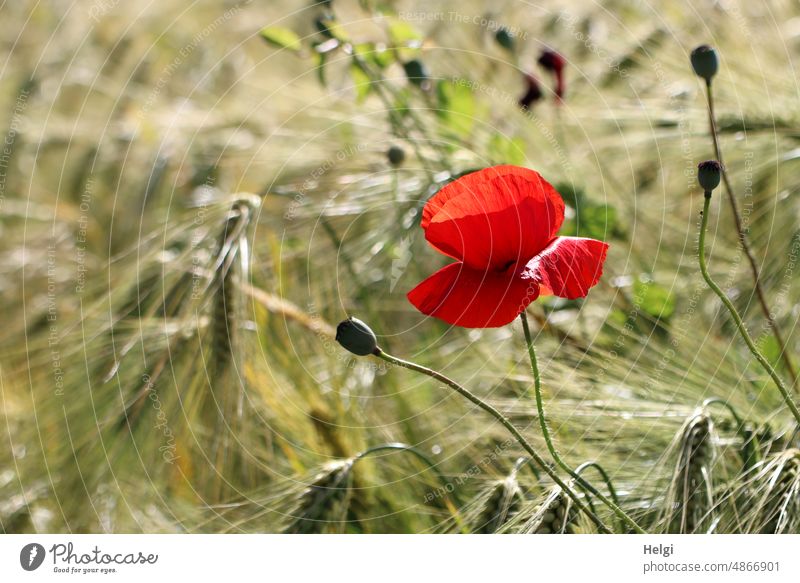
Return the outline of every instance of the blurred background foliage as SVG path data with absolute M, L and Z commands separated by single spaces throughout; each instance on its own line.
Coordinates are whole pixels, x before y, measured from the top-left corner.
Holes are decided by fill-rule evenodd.
M 799 532 L 797 436 L 774 388 L 749 355 L 716 297 L 702 284 L 696 259 L 698 214 L 703 202 L 693 174 L 697 163 L 712 156 L 701 82 L 691 72 L 687 54 L 701 42 L 717 45 L 723 63 L 715 84 L 722 145 L 775 315 L 796 356 L 800 125 L 795 60 L 800 49 L 800 11 L 794 2 L 527 2 L 331 0 L 314 5 L 300 1 L 131 2 L 48 0 L 2 4 L 0 122 L 5 134 L 0 162 L 0 406 L 5 445 L 0 450 L 0 528 L 6 532 L 592 532 L 592 528 L 529 463 L 499 425 L 431 381 L 343 352 L 332 339 L 332 326 L 350 314 L 369 322 L 386 350 L 445 372 L 504 411 L 544 452 L 528 390 L 532 382 L 519 326 L 465 331 L 421 316 L 405 300 L 406 292 L 445 260 L 426 245 L 418 225 L 421 206 L 440 186 L 462 173 L 499 162 L 530 166 L 557 185 L 569 208 L 562 233 L 600 238 L 612 244 L 603 279 L 585 301 L 545 299 L 531 306 L 550 416 L 562 453 L 574 466 L 595 459 L 606 469 L 625 507 L 650 530 L 661 532 Z M 712 271 L 777 367 L 783 366 L 756 304 L 727 206 L 715 201 L 709 238 Z M 555 99 L 553 77 L 536 60 L 547 46 L 566 57 L 564 101 Z M 536 75 L 542 96 L 523 111 L 518 102 L 531 87 L 523 74 Z M 729 402 L 741 423 L 728 410 L 708 398 Z

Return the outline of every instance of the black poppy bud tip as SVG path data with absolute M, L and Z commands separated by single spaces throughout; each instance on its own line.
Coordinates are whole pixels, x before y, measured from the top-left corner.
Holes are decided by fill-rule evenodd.
M 392 167 L 398 167 L 402 165 L 405 159 L 405 151 L 401 147 L 392 145 L 386 153 L 387 158 Z
M 335 340 L 344 348 L 355 355 L 364 356 L 377 353 L 378 349 L 377 340 L 376 336 L 367 324 L 353 317 L 348 318 L 337 325 Z
M 700 77 L 710 83 L 711 79 L 716 75 L 719 67 L 719 61 L 717 53 L 715 49 L 708 45 L 700 45 L 691 52 L 690 59 L 694 72 Z
M 706 193 L 710 193 L 712 191 L 719 185 L 721 178 L 721 174 L 722 168 L 718 161 L 714 160 L 709 160 L 700 163 L 698 166 L 698 181 L 700 185 Z

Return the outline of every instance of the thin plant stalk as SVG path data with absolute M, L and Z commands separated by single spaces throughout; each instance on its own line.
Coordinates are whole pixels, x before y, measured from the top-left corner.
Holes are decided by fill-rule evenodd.
M 797 392 L 797 373 L 782 334 L 773 316 L 766 299 L 766 295 L 760 282 L 760 271 L 746 234 L 741 215 L 728 175 L 723 162 L 716 123 L 711 78 L 706 83 L 710 131 L 713 142 L 716 158 L 722 167 L 721 175 L 734 220 L 738 238 L 742 248 L 748 260 L 751 269 L 756 295 L 763 314 L 778 344 L 781 353 L 781 357 L 792 380 L 792 388 Z
M 708 271 L 705 254 L 705 236 L 707 228 L 709 210 L 712 192 L 707 190 L 704 194 L 704 203 L 699 238 L 699 262 L 702 275 L 707 284 L 720 299 L 729 312 L 740 334 L 752 354 L 772 379 L 780 392 L 786 404 L 800 425 L 800 411 L 794 401 L 783 381 L 768 361 L 759 350 L 748 332 L 742 319 L 735 307 L 720 287 L 714 282 Z
M 607 527 L 597 515 L 584 505 L 576 493 L 560 478 L 556 472 L 537 452 L 513 424 L 498 410 L 475 395 L 467 389 L 451 379 L 436 371 L 415 363 L 398 358 L 384 352 L 380 348 L 376 348 L 373 354 L 389 363 L 424 374 L 448 386 L 471 402 L 491 415 L 509 431 L 533 460 L 547 473 L 554 482 L 564 490 L 574 503 L 577 509 L 586 514 L 603 533 L 611 534 L 611 530 Z
M 569 466 L 561 457 L 556 449 L 550 433 L 545 414 L 541 392 L 541 380 L 532 337 L 525 310 L 520 314 L 534 378 L 534 390 L 540 427 L 548 450 L 554 461 L 580 485 L 590 492 L 614 512 L 618 519 L 626 524 L 640 535 L 646 532 L 613 501 L 604 495 Z

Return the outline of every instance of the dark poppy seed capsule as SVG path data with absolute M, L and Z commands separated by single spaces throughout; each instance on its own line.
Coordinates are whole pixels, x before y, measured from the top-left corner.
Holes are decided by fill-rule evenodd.
M 498 44 L 505 49 L 511 52 L 515 49 L 515 41 L 513 36 L 509 30 L 504 27 L 500 27 L 495 34 L 495 39 Z
M 719 185 L 721 177 L 721 165 L 715 160 L 709 160 L 700 163 L 698 166 L 698 182 L 705 192 L 711 192 Z
M 374 353 L 377 349 L 377 338 L 373 331 L 364 322 L 352 317 L 341 322 L 337 327 L 335 340 L 344 348 L 354 354 L 360 356 L 365 356 Z
M 690 57 L 691 63 L 695 73 L 700 77 L 704 79 L 709 83 L 718 71 L 719 64 L 717 52 L 714 48 L 708 45 L 701 45 L 694 49 L 691 53 Z
M 391 146 L 388 150 L 386 154 L 388 160 L 391 165 L 395 167 L 402 165 L 405 159 L 405 151 L 401 148 L 397 146 Z
M 423 62 L 417 59 L 415 59 L 402 64 L 407 77 L 410 82 L 418 86 L 422 86 L 428 82 L 429 78 L 429 74 L 427 68 Z

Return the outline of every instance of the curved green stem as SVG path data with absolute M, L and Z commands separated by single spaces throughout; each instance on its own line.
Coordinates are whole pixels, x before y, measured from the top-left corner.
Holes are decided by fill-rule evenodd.
M 738 413 L 735 408 L 726 401 L 718 397 L 713 397 L 704 400 L 702 404 L 703 408 L 707 408 L 711 405 L 716 404 L 720 405 L 727 409 L 730 413 L 737 425 L 737 433 L 742 440 L 742 449 L 740 453 L 745 470 L 753 467 L 761 458 L 756 436 L 754 431 L 749 430 L 744 420 Z
M 610 530 L 597 515 L 584 505 L 580 498 L 557 474 L 536 451 L 513 424 L 498 410 L 475 395 L 467 389 L 451 379 L 436 371 L 409 361 L 406 361 L 383 352 L 380 348 L 376 348 L 374 355 L 388 362 L 407 369 L 424 374 L 448 386 L 471 402 L 491 415 L 509 431 L 528 454 L 550 477 L 553 481 L 561 487 L 573 501 L 576 507 L 590 518 L 602 532 L 611 534 Z
M 738 239 L 748 261 L 751 270 L 756 296 L 762 312 L 769 326 L 781 352 L 781 357 L 792 380 L 792 388 L 797 392 L 797 375 L 795 367 L 782 334 L 767 302 L 766 295 L 761 284 L 759 267 L 753 252 L 750 246 L 747 234 L 729 178 L 723 162 L 716 123 L 711 79 L 706 82 L 706 92 L 710 131 L 717 161 L 721 164 L 721 176 L 733 217 Z
M 703 401 L 702 406 L 704 409 L 713 404 L 717 404 L 722 406 L 728 410 L 731 414 L 737 424 L 739 430 L 744 427 L 745 424 L 743 419 L 739 415 L 735 408 L 726 401 L 718 397 L 713 397 L 707 399 Z
M 451 495 L 447 491 L 447 480 L 444 475 L 440 472 L 436 464 L 428 456 L 412 445 L 400 442 L 392 442 L 373 446 L 357 454 L 354 458 L 354 462 L 361 460 L 374 453 L 391 450 L 407 452 L 412 454 L 425 464 L 436 476 L 444 488 L 446 494 Z M 458 498 L 453 490 L 452 495 L 454 503 L 459 504 Z
M 646 532 L 614 502 L 600 492 L 564 462 L 554 445 L 546 420 L 541 392 L 541 380 L 532 337 L 525 310 L 520 314 L 534 378 L 534 389 L 538 416 L 541 429 L 548 451 L 555 462 L 579 484 L 590 492 L 612 510 L 617 517 L 640 535 Z
M 522 468 L 526 466 L 530 468 L 531 472 L 534 476 L 536 478 L 537 482 L 541 480 L 541 477 L 539 473 L 536 469 L 534 465 L 530 464 L 531 458 L 527 457 L 519 457 L 516 461 L 514 467 L 514 471 L 519 472 Z
M 707 267 L 705 255 L 705 240 L 711 196 L 711 191 L 705 191 L 704 196 L 704 202 L 699 239 L 699 262 L 702 275 L 707 284 L 720 299 L 729 312 L 741 336 L 752 354 L 773 380 L 790 410 L 798 423 L 800 425 L 800 411 L 794 402 L 788 390 L 779 376 L 765 357 L 761 354 L 747 330 L 735 307 L 725 293 L 714 281 L 709 274 Z
M 575 469 L 575 473 L 579 475 L 586 469 L 593 468 L 598 472 L 605 483 L 609 491 L 609 495 L 615 504 L 620 505 L 619 499 L 616 490 L 610 477 L 603 467 L 598 462 L 592 461 L 588 461 L 581 464 Z M 625 526 L 624 522 L 620 518 L 620 528 L 624 531 Z

